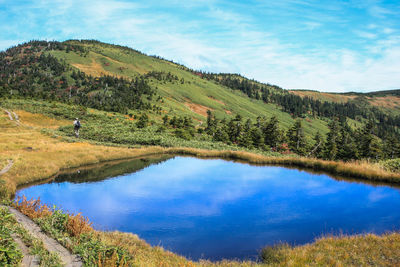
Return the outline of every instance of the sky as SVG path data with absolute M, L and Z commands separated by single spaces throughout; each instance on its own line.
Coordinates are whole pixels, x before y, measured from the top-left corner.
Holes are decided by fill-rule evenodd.
M 104 42 L 128 46 L 150 55 L 157 55 L 185 65 L 191 68 L 205 71 L 238 73 L 250 78 L 280 86 L 287 89 L 308 89 L 330 92 L 343 92 L 350 91 L 365 92 L 400 88 L 400 1 L 358 0 L 279 0 L 253 0 L 245 1 L 229 0 L 172 0 L 168 1 L 142 0 L 135 1 L 121 0 L 49 0 L 35 1 L 13 0 L 0 0 L 0 50 L 34 39 L 56 40 L 61 41 L 69 39 L 95 39 Z

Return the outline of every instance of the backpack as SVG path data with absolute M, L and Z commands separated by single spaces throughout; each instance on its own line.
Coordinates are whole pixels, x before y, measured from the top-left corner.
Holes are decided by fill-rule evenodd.
M 76 121 L 74 125 L 76 129 L 77 127 L 79 129 L 81 126 L 79 119 L 78 121 Z

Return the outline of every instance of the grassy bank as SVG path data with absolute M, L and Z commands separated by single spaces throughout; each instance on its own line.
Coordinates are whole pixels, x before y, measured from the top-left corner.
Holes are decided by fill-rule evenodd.
M 323 237 L 318 239 L 314 242 L 303 246 L 293 247 L 283 244 L 272 247 L 264 248 L 261 253 L 261 257 L 265 263 L 271 266 L 399 266 L 400 262 L 400 234 L 396 233 L 392 233 L 379 236 L 372 234 L 349 236 L 340 236 L 336 237 L 332 236 Z

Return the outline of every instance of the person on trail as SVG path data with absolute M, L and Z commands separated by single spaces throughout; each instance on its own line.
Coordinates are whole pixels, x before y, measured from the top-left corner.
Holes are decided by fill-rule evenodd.
M 76 138 L 79 138 L 79 130 L 81 126 L 81 124 L 78 118 L 76 118 L 73 124 L 74 124 L 74 130 Z

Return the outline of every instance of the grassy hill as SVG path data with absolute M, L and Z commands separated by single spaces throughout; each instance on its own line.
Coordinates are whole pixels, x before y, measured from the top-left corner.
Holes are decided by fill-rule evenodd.
M 301 133 L 305 138 L 303 152 L 293 150 L 293 144 L 299 149 L 299 142 L 292 142 L 291 150 L 305 156 L 315 145 L 314 136 L 318 131 L 324 139 L 330 130 L 328 125 L 333 121 L 340 121 L 342 127 L 346 128 L 345 121 L 354 132 L 372 122 L 375 128 L 371 134 L 376 135 L 378 147 L 387 135 L 399 135 L 400 117 L 400 99 L 398 90 L 363 94 L 334 94 L 311 91 L 288 91 L 274 85 L 261 83 L 236 74 L 215 74 L 192 70 L 186 67 L 158 57 L 146 55 L 131 48 L 88 40 L 70 40 L 65 42 L 34 41 L 16 46 L 0 53 L 1 72 L 0 81 L 0 96 L 4 107 L 22 109 L 71 120 L 78 116 L 85 122 L 81 137 L 93 141 L 129 145 L 138 144 L 142 145 L 183 146 L 201 148 L 217 148 L 238 149 L 237 146 L 258 149 L 262 152 L 282 150 L 275 141 L 268 140 L 272 134 L 268 131 L 272 129 L 280 144 L 289 143 L 288 130 L 294 127 L 296 121 L 301 121 Z M 71 126 L 58 129 L 67 136 L 73 132 Z M 274 117 L 279 124 L 277 129 L 267 123 Z M 207 111 L 211 111 L 213 121 L 207 121 Z
M 128 49 L 121 49 L 120 47 L 96 42 L 83 43 L 74 40 L 68 43 L 80 45 L 86 48 L 88 53 L 84 55 L 71 51 L 54 51 L 48 52 L 59 59 L 63 59 L 70 65 L 90 75 L 97 77 L 104 75 L 111 75 L 131 79 L 153 72 L 169 73 L 177 77 L 172 81 L 161 81 L 151 77 L 149 82 L 151 86 L 157 89 L 157 93 L 163 97 L 164 103 L 160 103 L 163 112 L 172 115 L 187 115 L 199 122 L 205 122 L 207 109 L 213 111 L 218 118 L 231 118 L 238 114 L 246 118 L 255 119 L 260 115 L 269 118 L 275 115 L 286 130 L 296 121 L 288 113 L 284 112 L 275 104 L 267 104 L 260 100 L 251 99 L 241 92 L 220 85 L 212 81 L 203 79 L 183 66 L 161 59 L 145 55 L 134 50 Z M 310 119 L 305 124 L 306 134 L 311 135 L 317 129 L 326 134 L 328 130 L 326 121 L 319 119 Z

